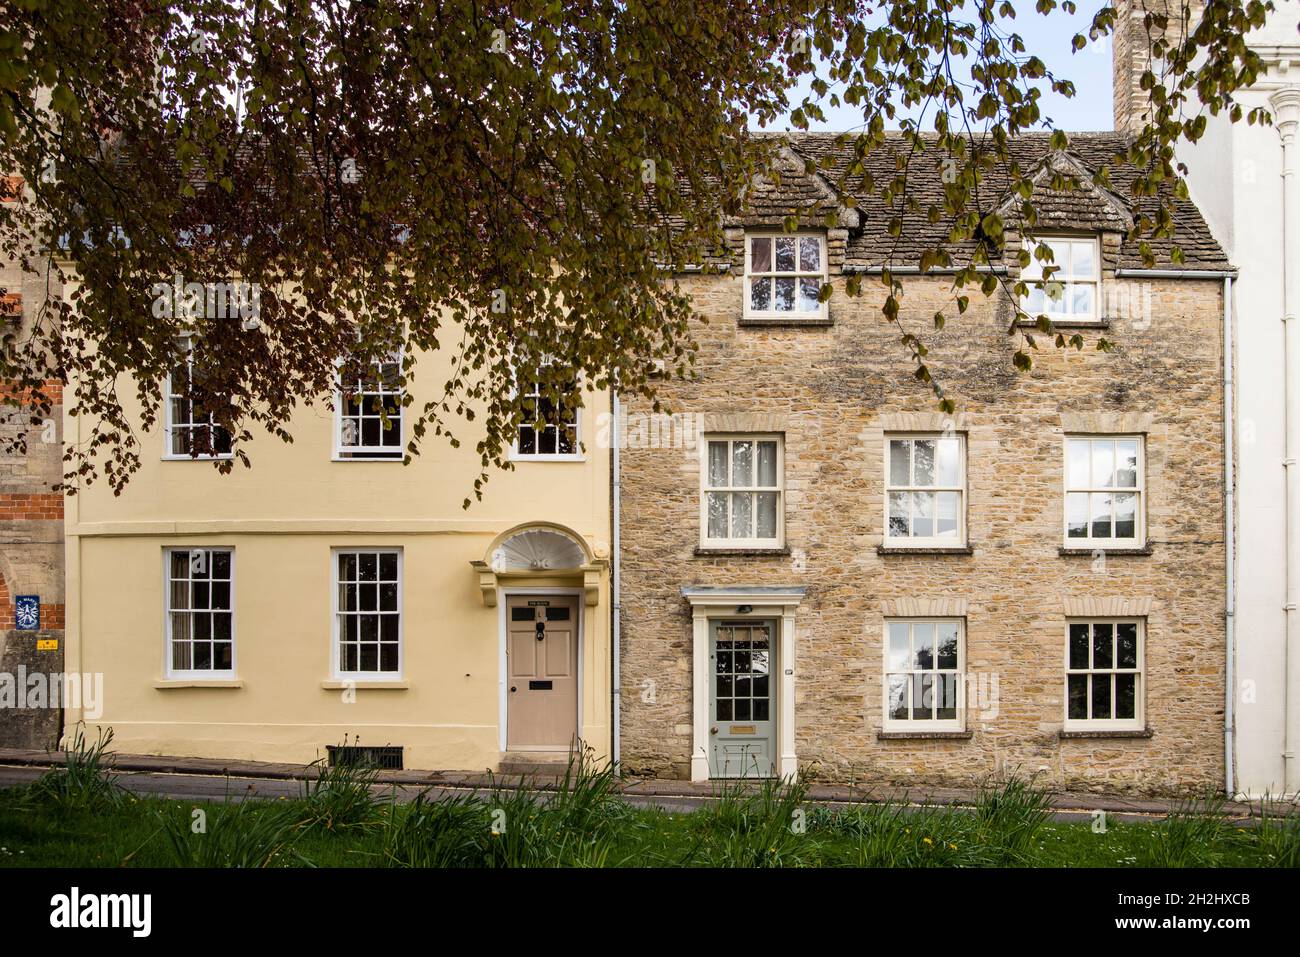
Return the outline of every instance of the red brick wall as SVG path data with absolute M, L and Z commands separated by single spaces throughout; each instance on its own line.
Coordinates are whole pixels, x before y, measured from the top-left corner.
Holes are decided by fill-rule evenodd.
M 0 382 L 0 401 L 22 404 L 30 404 L 31 396 L 30 391 L 17 389 L 13 382 Z M 51 379 L 42 381 L 41 388 L 53 406 L 61 405 L 63 400 L 63 382 Z
M 33 520 L 62 520 L 64 516 L 64 505 L 63 496 L 59 493 L 9 493 L 0 495 L 0 521 Z

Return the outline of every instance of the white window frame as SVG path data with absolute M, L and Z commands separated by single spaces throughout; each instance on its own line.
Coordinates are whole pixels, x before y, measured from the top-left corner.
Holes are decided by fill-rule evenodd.
M 816 279 L 821 287 L 827 282 L 828 273 L 826 237 L 824 233 L 804 232 L 791 233 L 755 231 L 745 233 L 745 279 L 743 287 L 743 316 L 747 318 L 769 320 L 781 320 L 826 318 L 828 311 L 828 302 L 819 300 L 817 311 L 788 310 L 756 310 L 752 308 L 751 288 L 755 278 L 770 281 L 780 278 L 792 278 L 796 280 L 796 305 L 798 301 L 798 279 Z M 818 241 L 820 269 L 815 272 L 800 270 L 798 259 L 798 243 L 803 238 L 813 238 Z M 754 239 L 772 239 L 772 269 L 755 274 L 752 265 L 752 244 Z M 776 239 L 793 239 L 796 244 L 795 270 L 776 270 Z M 775 304 L 775 283 L 773 282 L 770 303 Z
M 1064 631 L 1063 726 L 1065 731 L 1142 731 L 1146 730 L 1145 715 L 1146 671 L 1145 664 L 1146 638 L 1146 619 L 1142 617 L 1104 617 L 1072 617 L 1067 619 Z M 1099 675 L 1136 674 L 1134 718 L 1072 719 L 1069 712 L 1070 703 L 1069 692 L 1070 675 Z M 1115 626 L 1120 624 L 1136 624 L 1137 638 L 1136 668 L 1118 668 L 1115 650 L 1117 639 Z M 1112 668 L 1091 668 L 1093 654 L 1092 627 L 1098 624 L 1112 624 Z M 1070 666 L 1070 625 L 1087 624 L 1089 628 L 1089 669 L 1075 669 Z M 1089 679 L 1087 695 L 1089 714 L 1092 708 L 1092 680 Z M 1111 679 L 1111 711 L 1115 710 L 1115 680 Z
M 330 549 L 330 565 L 332 634 L 331 647 L 331 674 L 334 680 L 354 682 L 358 684 L 369 682 L 391 682 L 404 680 L 405 655 L 404 650 L 404 550 L 401 546 L 383 547 L 358 547 L 340 546 Z M 340 586 L 338 567 L 339 555 L 350 554 L 358 556 L 366 554 L 381 555 L 394 553 L 397 558 L 397 630 L 398 666 L 396 671 L 346 671 L 342 668 L 341 653 L 341 628 L 343 611 L 339 606 Z
M 507 456 L 509 461 L 526 462 L 580 462 L 586 459 L 582 444 L 583 420 L 583 407 L 571 409 L 574 434 L 573 453 L 528 453 L 520 451 L 518 435 L 521 428 L 533 428 L 532 423 L 522 422 L 515 430 Z M 535 379 L 531 379 L 531 385 L 533 389 L 539 388 Z M 515 386 L 515 397 L 519 396 L 518 385 Z M 526 396 L 536 396 L 537 392 L 525 393 Z M 558 426 L 546 426 L 557 429 L 557 449 L 558 447 Z M 580 383 L 575 385 L 575 392 L 581 389 Z M 537 441 L 537 430 L 534 428 L 534 441 Z
M 209 415 L 207 425 L 198 422 L 176 423 L 173 414 L 173 373 L 169 372 L 165 378 L 163 389 L 164 423 L 163 436 L 164 446 L 162 459 L 166 461 L 220 461 L 234 458 L 232 437 L 232 452 L 195 455 L 173 452 L 173 436 L 176 431 L 182 429 L 189 431 L 203 429 L 214 430 L 219 428 Z M 193 381 L 192 367 L 196 336 L 186 335 L 179 337 L 184 355 L 184 362 L 190 371 L 190 380 Z M 191 409 L 189 414 L 193 415 L 193 401 L 188 399 Z
M 958 548 L 967 546 L 967 440 L 964 432 L 886 432 L 884 438 L 884 526 L 883 541 L 886 547 L 903 548 Z M 896 486 L 891 484 L 891 442 L 905 440 L 957 440 L 959 452 L 959 482 L 953 486 L 918 486 L 914 485 Z M 890 533 L 890 497 L 892 492 L 931 492 L 956 492 L 959 496 L 957 537 L 932 536 L 897 536 Z M 937 528 L 938 512 L 936 499 L 934 520 Z M 909 530 L 915 525 L 909 510 Z
M 343 445 L 344 418 L 354 418 L 344 415 L 343 372 L 346 362 L 342 359 L 336 364 L 333 423 L 333 445 L 332 460 L 339 462 L 403 462 L 406 454 L 405 427 L 405 387 L 393 392 L 382 391 L 376 392 L 356 393 L 367 397 L 393 395 L 398 399 L 396 420 L 391 424 L 398 432 L 399 440 L 397 446 L 385 446 Z M 395 364 L 401 369 L 403 358 L 403 350 L 399 349 L 384 360 L 371 360 L 372 369 L 384 364 Z M 358 455 L 354 453 L 381 453 L 393 454 L 370 454 Z
M 234 546 L 205 545 L 201 546 L 168 546 L 163 548 L 164 676 L 170 680 L 231 680 L 236 676 L 238 665 L 238 647 L 236 603 L 236 555 Z M 211 569 L 212 555 L 216 552 L 228 553 L 230 563 L 230 598 L 228 612 L 230 616 L 231 634 L 231 667 L 227 669 L 214 668 L 204 669 L 179 669 L 174 667 L 173 646 L 174 641 L 172 616 L 174 612 L 189 612 L 193 621 L 192 612 L 197 609 L 172 609 L 172 556 L 177 553 L 184 553 L 192 564 L 194 552 L 207 552 L 205 560 Z M 193 624 L 189 641 L 193 643 Z M 192 586 L 189 604 L 193 605 Z M 213 610 L 210 597 L 208 611 Z
M 1045 283 L 1060 283 L 1065 287 L 1061 303 L 1069 303 L 1073 285 L 1087 285 L 1093 287 L 1092 308 L 1088 314 L 1067 311 L 1053 311 L 1050 307 L 1051 299 L 1045 295 L 1043 310 L 1036 312 L 1030 308 L 1028 295 L 1020 299 L 1020 309 L 1033 319 L 1040 314 L 1046 315 L 1052 322 L 1084 324 L 1096 324 L 1101 322 L 1102 286 L 1100 243 L 1095 235 L 1054 234 L 1026 237 L 1023 241 L 1023 248 L 1030 253 L 1030 265 L 1021 271 L 1020 278 L 1032 292 L 1035 284 L 1044 282 L 1041 275 L 1044 264 L 1035 257 L 1036 246 L 1043 245 L 1051 246 L 1054 259 L 1050 265 L 1057 269 Z M 1069 245 L 1074 243 L 1091 245 L 1095 276 L 1076 275 L 1073 271 L 1072 251 Z M 1064 258 L 1060 253 L 1063 248 L 1067 254 Z
M 702 435 L 698 444 L 700 452 L 700 548 L 711 550 L 746 549 L 784 549 L 785 478 L 784 471 L 784 435 L 780 433 L 707 433 Z M 742 493 L 775 492 L 777 497 L 776 508 L 776 538 L 709 538 L 708 501 L 710 492 L 729 493 Z M 757 478 L 757 447 L 759 442 L 771 441 L 776 443 L 776 485 L 772 487 L 753 485 L 741 487 L 730 485 L 713 487 L 709 481 L 709 447 L 711 442 L 728 442 L 728 462 L 729 482 L 733 456 L 732 447 L 736 441 L 750 441 L 754 447 L 754 477 Z M 751 516 L 755 529 L 757 524 L 757 511 L 751 508 Z M 728 505 L 728 530 L 730 530 L 731 511 Z
M 1145 433 L 1094 434 L 1090 433 L 1068 433 L 1064 435 L 1063 456 L 1062 540 L 1066 549 L 1144 550 L 1147 546 L 1145 517 L 1146 503 Z M 1122 441 L 1135 441 L 1137 445 L 1137 467 L 1136 484 L 1131 487 L 1110 486 L 1095 486 L 1091 477 L 1092 459 L 1091 443 L 1089 447 L 1089 484 L 1085 487 L 1075 487 L 1070 484 L 1070 446 L 1073 441 L 1108 441 L 1115 443 Z M 1089 494 L 1089 506 L 1092 494 L 1113 494 L 1117 492 L 1135 493 L 1135 534 L 1132 539 L 1102 538 L 1093 537 L 1090 508 L 1086 525 L 1088 534 L 1084 537 L 1069 536 L 1071 494 Z M 1114 504 L 1112 500 L 1112 533 L 1114 529 Z
M 966 683 L 965 666 L 966 623 L 964 618 L 947 616 L 929 617 L 892 616 L 884 619 L 882 653 L 882 729 L 887 732 L 901 732 L 964 731 L 966 722 Z M 954 674 L 956 678 L 956 717 L 950 719 L 944 718 L 897 719 L 890 716 L 890 676 L 927 674 Z M 910 649 L 915 625 L 935 625 L 936 653 L 938 645 L 938 625 L 953 624 L 957 625 L 957 661 L 955 669 L 916 669 Z M 909 650 L 908 668 L 902 671 L 890 670 L 890 625 L 904 624 L 908 626 Z M 915 689 L 915 679 L 907 681 L 907 688 Z

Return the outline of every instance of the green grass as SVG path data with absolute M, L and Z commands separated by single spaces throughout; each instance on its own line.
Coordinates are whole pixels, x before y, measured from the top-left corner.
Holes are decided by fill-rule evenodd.
M 829 808 L 807 804 L 805 785 L 769 782 L 757 788 L 719 787 L 705 808 L 686 814 L 631 807 L 618 798 L 611 770 L 576 761 L 559 792 L 496 787 L 479 794 L 396 803 L 372 787 L 373 773 L 358 768 L 319 768 L 298 799 L 209 803 L 134 797 L 110 785 L 90 783 L 107 777 L 93 748 L 82 750 L 71 768 L 54 769 L 33 786 L 0 791 L 0 866 L 162 867 L 371 866 L 414 867 L 934 867 L 1295 866 L 1300 849 L 1300 820 L 1269 815 L 1248 827 L 1235 827 L 1223 818 L 1217 798 L 1187 802 L 1161 821 L 1110 824 L 1104 833 L 1095 833 L 1089 823 L 1052 823 L 1045 794 L 1021 779 L 983 787 L 974 808 L 963 810 L 882 804 Z

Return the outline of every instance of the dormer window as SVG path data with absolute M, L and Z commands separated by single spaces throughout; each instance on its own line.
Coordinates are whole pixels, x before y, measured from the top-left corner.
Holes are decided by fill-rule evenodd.
M 808 318 L 825 315 L 825 303 L 818 300 L 821 288 L 826 281 L 826 253 L 824 236 L 813 234 L 747 234 L 746 239 L 746 285 L 745 318 L 769 319 Z
M 1021 272 L 1021 279 L 1029 289 L 1019 305 L 1032 320 L 1043 314 L 1054 322 L 1095 322 L 1099 321 L 1100 284 L 1099 245 L 1095 237 L 1040 236 L 1024 242 L 1031 261 Z M 1052 259 L 1050 263 L 1041 258 L 1048 252 L 1038 247 L 1050 247 Z M 1044 266 L 1056 267 L 1045 279 Z

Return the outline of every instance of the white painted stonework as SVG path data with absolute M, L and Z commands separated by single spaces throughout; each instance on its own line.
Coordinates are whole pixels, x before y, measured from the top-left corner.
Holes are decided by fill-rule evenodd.
M 1233 720 L 1233 786 L 1238 793 L 1256 795 L 1300 792 L 1300 543 L 1300 373 L 1300 301 L 1300 135 L 1300 2 L 1282 0 L 1264 29 L 1248 35 L 1252 48 L 1267 62 L 1267 73 L 1237 99 L 1245 111 L 1261 105 L 1273 114 L 1273 126 L 1231 124 L 1225 116 L 1212 117 L 1200 143 L 1180 149 L 1192 196 L 1239 273 L 1232 284 L 1235 367 L 1234 419 L 1236 488 L 1235 645 Z

